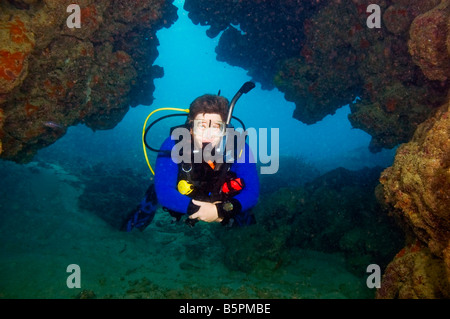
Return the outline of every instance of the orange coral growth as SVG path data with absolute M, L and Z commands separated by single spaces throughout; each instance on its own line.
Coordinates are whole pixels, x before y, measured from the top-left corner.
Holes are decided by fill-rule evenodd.
M 38 110 L 38 106 L 36 106 L 27 102 L 25 106 L 25 111 L 27 116 L 30 116 Z
M 361 24 L 357 23 L 353 26 L 352 26 L 348 33 L 349 36 L 352 37 L 356 34 L 355 33 L 361 30 L 363 30 L 363 28 Z
M 415 240 L 417 241 L 413 244 L 412 244 L 410 248 L 410 252 L 412 252 L 412 253 L 420 251 L 422 249 L 422 245 L 420 241 L 419 240 Z
M 15 21 L 9 23 L 9 29 L 12 41 L 18 44 L 29 43 L 31 44 L 31 40 L 27 37 L 26 33 L 26 29 L 24 24 L 20 19 L 16 17 Z
M 386 110 L 389 112 L 394 112 L 396 108 L 397 104 L 397 100 L 394 98 L 390 98 L 392 99 L 387 100 L 386 104 L 385 107 L 386 105 Z
M 54 99 L 58 98 L 63 96 L 65 92 L 65 88 L 62 85 L 58 84 L 54 84 L 48 79 L 44 82 L 44 86 L 46 89 L 48 96 Z
M 145 14 L 141 16 L 140 21 L 143 23 L 147 23 L 151 21 L 153 16 L 153 13 L 152 15 L 148 14 Z
M 406 17 L 408 12 L 406 11 L 408 10 L 403 9 L 399 9 L 395 11 L 395 14 L 400 15 L 404 17 Z
M 129 55 L 125 52 L 123 51 L 117 51 L 115 54 L 118 61 L 122 64 L 129 63 L 131 59 Z
M 367 5 L 365 4 L 356 4 L 357 10 L 359 15 L 360 14 L 367 14 Z
M 402 249 L 396 254 L 395 258 L 400 258 L 404 256 L 406 254 L 415 253 L 421 251 L 421 250 L 423 247 L 420 241 L 416 239 L 415 242 L 409 245 L 408 245 Z
M 30 126 L 29 128 L 24 131 L 24 141 L 29 142 L 29 141 L 37 139 L 39 136 L 45 133 L 45 127 L 43 126 L 34 126 L 36 127 Z
M 75 82 L 73 81 L 67 81 L 66 84 L 67 88 L 71 89 L 72 88 L 74 87 Z
M 17 52 L 13 53 L 4 50 L 0 50 L 0 78 L 4 79 L 8 81 L 14 81 L 18 77 L 19 77 L 22 71 L 25 57 L 25 54 L 21 52 Z
M 369 47 L 371 45 L 369 41 L 366 39 L 361 39 L 360 42 L 360 47 L 361 49 L 365 49 Z
M 304 46 L 301 51 L 300 54 L 300 55 L 304 57 L 307 63 L 312 63 L 313 61 L 312 57 L 313 53 L 312 49 L 306 46 Z
M 85 19 L 91 19 L 97 15 L 97 10 L 95 6 L 93 5 L 91 5 L 81 9 L 81 16 Z
M 90 25 L 95 27 L 99 24 L 98 19 L 97 21 L 98 13 L 96 7 L 93 5 L 91 5 L 81 9 L 81 21 L 82 25 Z
M 400 258 L 404 256 L 406 252 L 406 248 L 401 249 L 396 255 L 395 258 Z
M 100 81 L 100 79 L 99 75 L 95 75 L 93 78 L 93 82 L 94 84 L 98 84 Z

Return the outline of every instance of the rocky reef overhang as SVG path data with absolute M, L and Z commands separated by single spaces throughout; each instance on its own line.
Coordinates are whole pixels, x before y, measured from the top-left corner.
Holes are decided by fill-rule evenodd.
M 222 33 L 216 50 L 218 59 L 243 68 L 266 89 L 276 87 L 284 93 L 287 100 L 295 102 L 296 106 L 293 117 L 307 124 L 313 124 L 347 103 L 351 106 L 350 121 L 354 127 L 364 130 L 372 136 L 370 148 L 374 153 L 384 148 L 392 148 L 411 139 L 417 126 L 431 116 L 447 97 L 450 69 L 448 20 L 449 16 L 449 2 L 445 0 L 410 0 L 390 1 L 352 0 L 306 1 L 276 0 L 240 1 L 228 0 L 213 2 L 205 0 L 186 0 L 185 8 L 193 22 L 210 26 L 207 35 L 214 37 Z M 369 28 L 367 22 L 372 12 L 367 10 L 371 3 L 379 4 L 380 28 Z M 354 103 L 356 97 L 361 98 Z
M 33 157 L 37 150 L 54 142 L 64 134 L 69 126 L 83 123 L 93 129 L 110 129 L 119 123 L 130 107 L 141 104 L 150 105 L 153 100 L 153 79 L 163 76 L 163 69 L 153 64 L 158 55 L 156 31 L 169 26 L 177 19 L 176 10 L 171 1 L 159 0 L 102 0 L 94 1 L 86 0 L 70 1 L 48 0 L 9 0 L 0 2 L 0 157 L 19 162 L 27 162 Z M 76 22 L 76 11 L 68 10 L 69 4 L 77 4 L 79 8 L 80 28 L 70 26 L 67 22 Z

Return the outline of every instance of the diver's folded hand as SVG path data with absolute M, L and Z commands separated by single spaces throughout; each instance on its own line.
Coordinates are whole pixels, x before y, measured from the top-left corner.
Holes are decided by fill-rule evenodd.
M 194 200 L 192 200 L 192 203 L 200 207 L 197 212 L 189 216 L 189 218 L 193 219 L 197 219 L 206 222 L 220 222 L 223 220 L 222 219 L 218 217 L 218 213 L 216 205 L 216 204 L 220 202 L 215 202 L 213 203 Z

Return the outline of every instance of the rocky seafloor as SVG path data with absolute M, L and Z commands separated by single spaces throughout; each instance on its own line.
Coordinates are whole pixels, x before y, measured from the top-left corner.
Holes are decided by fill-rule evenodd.
M 0 186 L 0 191 L 9 195 L 0 199 L 0 239 L 2 243 L 0 258 L 1 298 L 245 298 L 373 298 L 376 292 L 366 286 L 368 264 L 377 263 L 383 270 L 403 244 L 404 235 L 392 219 L 382 213 L 373 191 L 381 168 L 363 169 L 355 172 L 340 168 L 320 176 L 310 165 L 298 164 L 297 175 L 303 180 L 295 185 L 287 185 L 292 170 L 286 170 L 265 180 L 272 185 L 285 185 L 276 192 L 269 189 L 263 191 L 260 202 L 254 209 L 258 224 L 244 228 L 229 228 L 216 224 L 199 223 L 193 229 L 182 223 L 174 224 L 167 213 L 159 208 L 152 224 L 143 232 L 136 230 L 130 233 L 119 231 L 120 223 L 145 191 L 148 180 L 134 168 L 116 172 L 112 163 L 91 166 L 87 163 L 74 161 L 71 165 L 39 156 L 34 162 L 22 165 L 6 162 L 0 163 L 0 172 L 4 177 Z M 65 269 L 72 264 L 79 265 L 81 272 L 81 288 L 69 289 L 65 283 L 69 274 Z

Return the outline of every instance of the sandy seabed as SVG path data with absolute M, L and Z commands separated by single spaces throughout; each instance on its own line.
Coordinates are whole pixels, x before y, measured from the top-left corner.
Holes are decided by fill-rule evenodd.
M 94 214 L 78 209 L 78 198 L 83 190 L 83 185 L 76 176 L 70 174 L 57 165 L 41 165 L 36 162 L 24 165 L 0 161 L 2 180 L 0 187 L 0 298 L 77 298 L 88 291 L 87 296 L 99 298 L 306 298 L 371 298 L 374 294 L 365 287 L 364 274 L 359 278 L 345 269 L 345 260 L 339 255 L 299 249 L 292 253 L 299 257 L 286 263 L 271 265 L 249 273 L 228 270 L 223 261 L 224 248 L 212 232 L 221 225 L 199 223 L 192 229 L 183 224 L 172 224 L 168 215 L 160 209 L 151 225 L 144 232 L 136 231 L 126 233 L 118 231 Z M 72 264 L 79 265 L 81 273 L 81 288 L 68 288 L 67 283 L 68 276 L 67 267 Z

